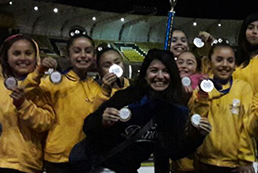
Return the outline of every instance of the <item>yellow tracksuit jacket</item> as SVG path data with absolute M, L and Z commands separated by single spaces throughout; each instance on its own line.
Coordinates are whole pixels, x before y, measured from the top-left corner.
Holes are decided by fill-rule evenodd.
M 251 117 L 248 121 L 247 125 L 249 133 L 256 138 L 257 141 L 258 137 L 258 93 L 256 93 L 253 98 L 252 111 L 254 112 Z
M 250 62 L 246 67 L 242 68 L 242 66 L 236 68 L 235 72 L 233 74 L 234 79 L 241 79 L 249 83 L 251 86 L 253 90 L 254 94 L 258 93 L 258 82 L 257 78 L 258 74 L 258 55 L 256 56 L 250 60 Z
M 251 106 L 252 104 L 252 98 L 253 94 L 250 85 L 244 81 L 235 79 L 229 92 L 229 93 L 223 95 L 223 94 L 218 91 L 214 88 L 212 92 L 209 93 L 209 99 L 202 99 L 201 97 L 197 98 L 197 90 L 194 91 L 193 96 L 190 100 L 189 106 L 193 113 L 198 113 L 202 116 L 208 117 L 208 121 L 212 124 L 212 130 L 210 134 L 205 138 L 204 142 L 197 150 L 197 154 L 199 161 L 208 164 L 216 166 L 231 167 L 236 167 L 240 165 L 244 165 L 249 164 L 255 160 L 255 145 L 254 138 L 250 135 L 247 124 L 252 116 Z
M 13 99 L 10 97 L 11 91 L 7 90 L 4 85 L 4 78 L 0 76 L 0 91 L 1 95 L 0 104 L 0 121 L 3 129 L 2 134 L 0 137 L 0 168 L 6 168 L 13 169 L 28 173 L 32 173 L 41 172 L 42 167 L 43 163 L 43 144 L 47 133 L 43 133 L 48 130 L 53 122 L 54 118 L 53 115 L 54 113 L 51 107 L 46 103 L 45 99 L 42 95 L 28 98 L 33 101 L 25 100 L 18 110 L 16 108 L 13 104 Z
M 54 84 L 50 82 L 49 77 L 42 78 L 36 71 L 28 75 L 28 76 L 24 82 L 25 90 L 27 95 L 31 95 L 41 93 L 46 96 L 54 109 L 55 121 L 49 131 L 47 137 L 46 144 L 44 152 L 44 160 L 55 163 L 68 162 L 70 152 L 74 145 L 81 141 L 85 136 L 82 130 L 83 123 L 85 118 L 97 108 L 101 103 L 110 98 L 104 94 L 106 94 L 97 83 L 93 79 L 89 77 L 85 80 L 81 80 L 71 69 L 67 74 L 62 76 L 62 81 L 58 84 Z

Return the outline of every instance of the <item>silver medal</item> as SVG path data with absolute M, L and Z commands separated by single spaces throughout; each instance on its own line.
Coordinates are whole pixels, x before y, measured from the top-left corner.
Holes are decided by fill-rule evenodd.
M 109 69 L 109 73 L 114 73 L 118 78 L 122 76 L 123 74 L 123 70 L 119 65 L 115 64 L 113 64 Z
M 7 77 L 9 78 L 5 79 L 4 84 L 6 88 L 10 90 L 11 89 L 17 86 L 18 84 L 18 82 L 16 78 L 12 77 Z
M 194 114 L 191 118 L 191 122 L 193 126 L 197 127 L 200 123 L 201 117 L 199 114 Z
M 191 79 L 188 77 L 183 77 L 181 80 L 181 81 L 184 87 L 185 85 L 186 87 L 191 85 Z
M 213 82 L 211 80 L 207 79 L 206 79 L 202 81 L 200 85 L 201 89 L 205 92 L 211 92 L 213 90 L 214 86 Z
M 202 48 L 204 45 L 204 43 L 200 38 L 196 37 L 193 41 L 194 45 L 198 48 Z
M 125 108 L 120 109 L 119 113 L 120 119 L 122 122 L 126 122 L 126 121 L 130 120 L 132 114 L 131 113 L 130 109 L 126 108 L 128 107 L 123 107 Z
M 61 82 L 62 78 L 62 74 L 59 72 L 57 71 L 55 71 L 50 74 L 50 79 L 52 83 L 56 84 Z

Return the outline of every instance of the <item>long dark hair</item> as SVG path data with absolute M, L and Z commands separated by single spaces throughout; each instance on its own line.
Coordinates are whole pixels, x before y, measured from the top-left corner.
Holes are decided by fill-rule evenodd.
M 0 59 L 2 67 L 3 72 L 2 72 L 5 77 L 12 76 L 14 76 L 13 72 L 8 62 L 8 51 L 14 43 L 20 40 L 26 40 L 31 43 L 32 46 L 35 52 L 35 58 L 37 63 L 38 47 L 36 43 L 36 42 L 29 37 L 25 35 L 19 34 L 15 34 L 17 35 L 13 35 L 7 38 L 2 45 L 0 51 Z
M 252 46 L 246 39 L 246 30 L 249 24 L 255 21 L 258 21 L 258 13 L 256 13 L 249 15 L 243 22 L 239 33 L 238 40 L 238 47 L 237 58 L 236 63 L 238 66 L 243 65 L 243 67 L 245 67 L 249 64 L 251 57 L 250 53 L 256 50 L 258 50 L 258 45 L 256 46 Z
M 179 103 L 182 95 L 182 87 L 181 80 L 179 74 L 178 68 L 174 59 L 174 57 L 173 53 L 167 50 L 152 49 L 148 51 L 148 53 L 143 62 L 140 71 L 137 82 L 135 83 L 142 87 L 141 88 L 147 90 L 145 91 L 150 90 L 150 89 L 145 78 L 147 70 L 152 61 L 156 59 L 157 60 L 161 61 L 166 67 L 170 76 L 170 81 L 171 81 L 167 89 L 159 94 L 159 97 L 162 99 L 170 101 L 170 102 Z

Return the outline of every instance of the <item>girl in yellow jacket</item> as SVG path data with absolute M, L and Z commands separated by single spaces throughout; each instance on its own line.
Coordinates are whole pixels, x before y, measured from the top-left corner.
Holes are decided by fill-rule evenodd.
M 183 51 L 178 57 L 176 62 L 178 67 L 181 79 L 181 81 L 184 77 L 188 77 L 191 81 L 191 85 L 183 86 L 187 94 L 187 98 L 186 96 L 184 102 L 187 106 L 190 96 L 191 98 L 192 93 L 196 86 L 203 77 L 204 79 L 204 75 L 200 73 L 201 69 L 201 59 L 192 52 L 190 51 Z M 194 172 L 193 159 L 193 153 L 189 156 L 178 160 L 172 161 L 172 172 L 175 173 L 189 173 Z
M 189 106 L 193 112 L 207 117 L 212 126 L 212 131 L 205 139 L 203 144 L 197 150 L 196 172 L 205 173 L 216 173 L 223 172 L 228 173 L 232 171 L 238 172 L 245 171 L 252 171 L 252 164 L 255 160 L 255 143 L 247 128 L 246 124 L 252 115 L 251 109 L 252 101 L 252 90 L 249 84 L 244 81 L 232 78 L 232 74 L 235 68 L 235 55 L 234 50 L 225 42 L 220 40 L 212 46 L 209 55 L 212 65 L 213 78 L 212 80 L 215 87 L 210 93 L 206 93 L 200 89 L 195 90 L 189 104 Z
M 126 89 L 130 84 L 128 79 L 124 77 L 125 73 L 125 66 L 123 56 L 119 51 L 115 49 L 110 45 L 106 43 L 102 43 L 97 46 L 96 51 L 97 57 L 96 62 L 98 70 L 99 73 L 101 78 L 98 82 L 103 88 L 108 89 L 106 90 L 112 89 L 111 94 L 112 97 L 114 95 L 116 91 Z M 121 66 L 121 76 L 117 77 L 117 75 L 109 72 L 111 66 L 115 65 L 114 64 L 119 66 L 120 68 Z M 108 85 L 105 88 L 104 85 Z M 112 86 L 112 88 L 110 87 L 108 86 Z
M 74 145 L 82 140 L 85 136 L 82 131 L 83 122 L 87 115 L 93 112 L 103 101 L 107 100 L 110 96 L 109 90 L 102 90 L 98 83 L 94 81 L 94 79 L 86 75 L 93 68 L 95 61 L 95 52 L 93 39 L 86 35 L 75 35 L 68 40 L 67 47 L 68 54 L 71 64 L 71 69 L 66 70 L 61 77 L 61 81 L 57 83 L 50 82 L 53 76 L 51 74 L 49 77 L 43 78 L 44 72 L 50 68 L 54 68 L 58 65 L 55 60 L 51 58 L 45 58 L 42 62 L 41 66 L 27 77 L 25 82 L 26 94 L 36 95 L 39 93 L 45 94 L 54 110 L 55 121 L 49 130 L 44 151 L 45 166 L 47 173 L 55 173 L 60 172 L 64 173 L 69 172 L 73 172 L 68 162 L 70 152 Z
M 257 65 L 258 67 L 258 13 L 254 13 L 247 17 L 243 22 L 239 33 L 238 40 L 238 52 L 237 63 L 238 67 L 234 73 L 233 75 L 234 77 L 235 78 L 244 80 L 250 84 L 254 93 L 254 94 L 258 93 L 258 79 L 257 81 L 258 70 Z
M 6 39 L 3 44 L 0 51 L 0 57 L 3 75 L 0 78 L 0 90 L 1 94 L 0 105 L 0 122 L 2 126 L 2 133 L 0 137 L 0 173 L 20 172 L 33 173 L 42 172 L 43 160 L 43 146 L 45 134 L 44 132 L 48 130 L 54 119 L 52 108 L 47 104 L 44 96 L 42 95 L 33 97 L 29 96 L 25 98 L 23 89 L 20 85 L 29 73 L 33 71 L 37 65 L 38 60 L 38 46 L 32 39 L 24 35 L 13 35 Z

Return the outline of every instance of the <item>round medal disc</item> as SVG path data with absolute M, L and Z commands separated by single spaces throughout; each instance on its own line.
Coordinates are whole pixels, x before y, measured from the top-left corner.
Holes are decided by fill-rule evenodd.
M 123 70 L 119 65 L 115 64 L 113 64 L 109 69 L 109 73 L 114 73 L 118 78 L 122 76 L 123 72 Z
M 206 80 L 206 79 L 202 81 L 200 85 L 201 89 L 205 92 L 211 92 L 213 90 L 214 86 L 213 82 L 210 80 Z
M 198 48 L 200 48 L 204 46 L 204 43 L 200 38 L 196 37 L 193 41 L 194 45 Z
M 184 86 L 186 86 L 186 87 L 191 85 L 191 79 L 188 77 L 183 77 L 181 81 Z
M 125 108 L 120 109 L 119 113 L 120 119 L 123 123 L 124 122 L 128 121 L 131 117 L 132 114 L 131 113 L 130 109 L 129 109 L 125 107 Z
M 62 79 L 62 74 L 59 72 L 57 71 L 55 71 L 50 74 L 50 79 L 52 83 L 60 83 Z
M 200 124 L 201 116 L 198 114 L 194 114 L 191 118 L 192 125 L 196 127 Z
M 5 79 L 4 83 L 6 88 L 9 89 L 11 89 L 17 86 L 18 85 L 18 81 L 13 77 L 7 77 L 9 78 Z

